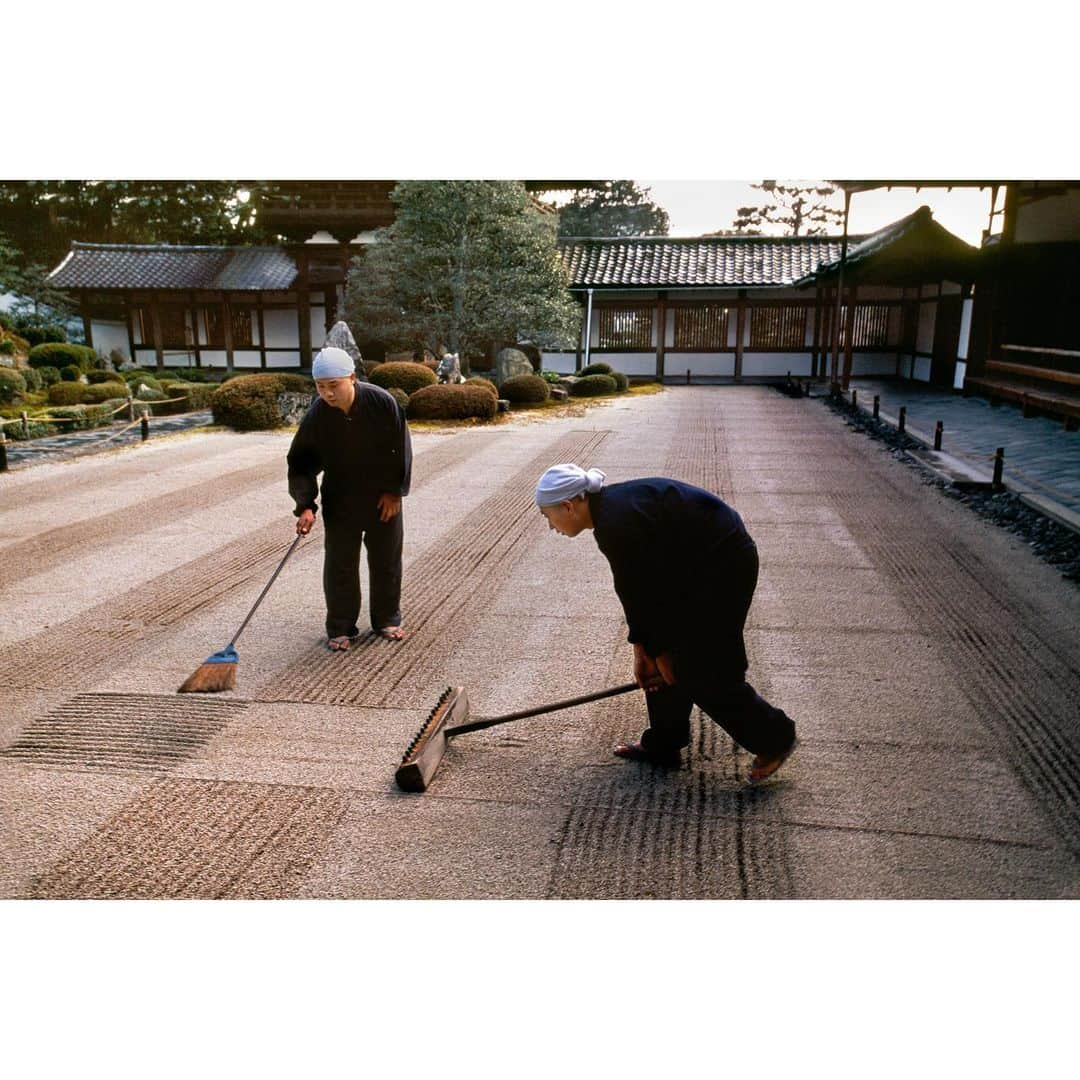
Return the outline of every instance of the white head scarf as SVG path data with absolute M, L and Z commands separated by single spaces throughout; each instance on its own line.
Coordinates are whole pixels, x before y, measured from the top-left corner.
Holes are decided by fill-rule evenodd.
M 355 366 L 353 359 L 345 350 L 331 346 L 322 349 L 314 359 L 312 369 L 312 378 L 316 380 L 342 378 L 354 374 Z
M 601 489 L 606 478 L 604 473 L 597 469 L 584 470 L 576 464 L 566 463 L 553 466 L 545 471 L 536 486 L 535 499 L 540 508 L 552 506 L 585 493 L 595 493 Z

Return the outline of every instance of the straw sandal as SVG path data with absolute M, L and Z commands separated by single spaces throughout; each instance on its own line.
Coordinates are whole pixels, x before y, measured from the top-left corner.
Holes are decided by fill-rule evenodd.
M 780 755 L 770 758 L 763 758 L 759 755 L 753 759 L 747 782 L 752 785 L 758 784 L 774 774 L 792 754 L 797 744 L 797 740 L 793 740 L 789 747 Z

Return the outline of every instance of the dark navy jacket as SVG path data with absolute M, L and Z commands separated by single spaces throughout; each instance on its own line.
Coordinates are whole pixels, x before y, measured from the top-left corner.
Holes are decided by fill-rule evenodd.
M 653 477 L 612 484 L 588 496 L 596 541 L 611 566 L 616 591 L 622 603 L 629 629 L 628 642 L 641 644 L 652 657 L 675 647 L 679 639 L 701 631 L 715 618 L 717 599 L 728 591 L 725 577 L 742 561 L 735 556 L 754 545 L 738 513 L 716 496 L 700 488 L 670 479 Z
M 316 477 L 323 472 L 321 491 L 324 514 L 367 508 L 383 493 L 406 496 L 410 488 L 412 459 L 411 442 L 407 423 L 396 401 L 386 390 L 368 383 L 355 382 L 355 398 L 348 415 L 318 398 L 311 406 L 301 421 L 288 453 L 288 482 L 297 517 L 305 509 L 316 510 L 319 487 Z

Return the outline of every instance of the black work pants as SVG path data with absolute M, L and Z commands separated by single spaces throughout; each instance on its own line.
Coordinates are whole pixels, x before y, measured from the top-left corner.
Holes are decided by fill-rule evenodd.
M 328 637 L 354 636 L 360 633 L 357 624 L 361 607 L 360 564 L 361 544 L 366 548 L 371 592 L 369 607 L 372 628 L 376 630 L 401 624 L 400 599 L 402 577 L 403 513 L 399 513 L 385 523 L 380 521 L 374 498 L 369 504 L 336 509 L 325 518 L 325 545 L 323 583 L 327 609 L 326 628 Z
M 770 757 L 784 752 L 795 739 L 795 725 L 783 711 L 767 703 L 745 679 L 748 664 L 742 632 L 757 582 L 758 562 L 756 547 L 750 545 L 736 555 L 724 558 L 722 581 L 708 589 L 703 600 L 704 617 L 695 618 L 693 635 L 672 647 L 676 684 L 645 694 L 649 716 L 649 728 L 642 734 L 642 746 L 661 754 L 686 747 L 690 740 L 690 714 L 695 704 L 750 753 Z

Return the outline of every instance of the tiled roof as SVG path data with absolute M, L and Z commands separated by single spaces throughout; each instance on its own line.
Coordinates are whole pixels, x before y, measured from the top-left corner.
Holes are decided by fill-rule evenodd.
M 558 242 L 574 288 L 592 287 L 603 288 L 648 287 L 652 288 L 786 286 L 814 272 L 820 264 L 840 258 L 841 239 L 834 237 L 704 237 L 694 238 L 642 238 L 568 239 Z
M 968 269 L 979 251 L 950 232 L 934 220 L 930 208 L 924 205 L 912 213 L 861 239 L 850 238 L 845 261 L 845 272 L 857 273 L 877 257 L 904 264 L 902 269 L 916 275 L 922 266 L 933 276 L 950 272 L 961 273 Z M 798 284 L 806 284 L 812 278 L 825 278 L 838 274 L 840 267 L 839 256 L 827 262 Z M 897 269 L 896 265 L 890 265 L 889 270 Z
M 170 245 L 121 245 L 76 243 L 64 260 L 49 276 L 49 283 L 58 288 L 124 289 L 287 290 L 297 276 L 297 267 L 291 258 L 279 248 Z

